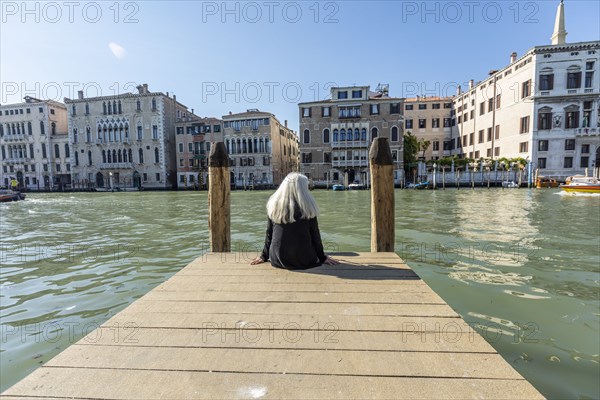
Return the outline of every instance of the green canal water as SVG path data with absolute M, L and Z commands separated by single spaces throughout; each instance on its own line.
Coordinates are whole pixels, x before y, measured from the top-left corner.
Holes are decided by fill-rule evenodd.
M 600 197 L 564 195 L 555 190 L 480 190 L 396 191 L 396 252 L 515 368 L 548 398 L 599 399 L 600 353 L 599 275 L 600 263 Z M 26 201 L 0 205 L 1 246 L 0 289 L 0 390 L 5 390 L 72 343 L 185 266 L 207 248 L 207 194 L 202 192 L 144 192 L 134 193 L 29 194 Z M 370 192 L 314 192 L 322 213 L 319 221 L 326 248 L 330 251 L 370 251 Z M 234 251 L 259 249 L 264 237 L 266 192 L 233 192 L 232 197 L 232 236 Z

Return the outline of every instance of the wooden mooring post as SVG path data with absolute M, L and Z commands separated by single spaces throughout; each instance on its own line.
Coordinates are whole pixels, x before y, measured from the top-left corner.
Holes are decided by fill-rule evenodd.
M 371 252 L 394 252 L 395 224 L 393 163 L 391 152 L 387 138 L 378 137 L 372 143 L 369 155 L 372 187 L 371 190 Z
M 231 233 L 230 229 L 231 219 L 230 190 L 229 158 L 225 146 L 223 142 L 217 142 L 211 148 L 209 159 L 209 192 L 208 196 L 209 218 L 208 222 L 209 228 L 209 239 L 211 252 L 231 252 Z

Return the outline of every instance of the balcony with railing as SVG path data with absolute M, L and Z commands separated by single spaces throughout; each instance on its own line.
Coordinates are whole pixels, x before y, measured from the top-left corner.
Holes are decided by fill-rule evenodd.
M 119 163 L 100 163 L 99 165 L 99 169 L 132 169 L 133 167 L 133 163 L 129 162 L 123 162 Z
M 332 162 L 332 166 L 335 167 L 367 167 L 368 165 L 368 160 L 362 159 L 364 160 L 333 160 Z
M 585 127 L 583 128 L 576 128 L 575 131 L 575 135 L 578 136 L 595 136 L 600 135 L 600 128 L 593 128 Z
M 370 144 L 366 141 L 359 140 L 353 141 L 355 140 L 352 140 L 348 141 L 335 141 L 331 142 L 332 149 L 333 148 L 368 148 Z

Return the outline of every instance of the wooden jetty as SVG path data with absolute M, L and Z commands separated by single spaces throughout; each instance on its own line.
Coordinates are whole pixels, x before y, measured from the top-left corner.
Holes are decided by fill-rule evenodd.
M 371 224 L 378 240 L 372 241 L 372 252 L 360 253 L 351 252 L 334 255 L 342 263 L 334 266 L 327 265 L 304 271 L 291 271 L 274 268 L 268 264 L 248 265 L 256 254 L 228 253 L 229 231 L 216 228 L 217 218 L 229 218 L 229 194 L 215 192 L 209 203 L 224 208 L 213 215 L 211 240 L 220 245 L 220 250 L 202 256 L 3 393 L 2 399 L 211 399 L 224 398 L 247 399 L 483 399 L 542 399 L 542 395 L 520 375 L 478 334 L 474 331 L 394 253 L 387 251 L 393 227 L 384 216 L 393 217 L 393 210 L 375 210 Z M 394 206 L 381 180 L 374 177 L 372 192 L 373 205 Z M 384 163 L 383 174 L 390 172 Z M 380 142 L 380 149 L 388 145 Z

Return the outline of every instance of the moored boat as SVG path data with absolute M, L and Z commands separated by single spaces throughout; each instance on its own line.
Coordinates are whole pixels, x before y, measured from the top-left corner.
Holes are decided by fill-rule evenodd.
M 363 184 L 359 183 L 359 181 L 354 181 L 353 183 L 348 186 L 348 190 L 362 190 L 366 189 L 366 186 Z
M 335 191 L 344 191 L 345 189 L 344 185 L 340 184 L 336 184 L 332 186 L 332 190 Z
M 559 186 L 563 191 L 568 192 L 591 193 L 595 193 L 600 194 L 600 181 L 594 177 L 590 177 L 582 175 L 575 175 L 567 178 L 566 183 Z
M 558 181 L 555 179 L 543 176 L 538 176 L 536 182 L 536 188 L 557 188 L 559 185 Z

